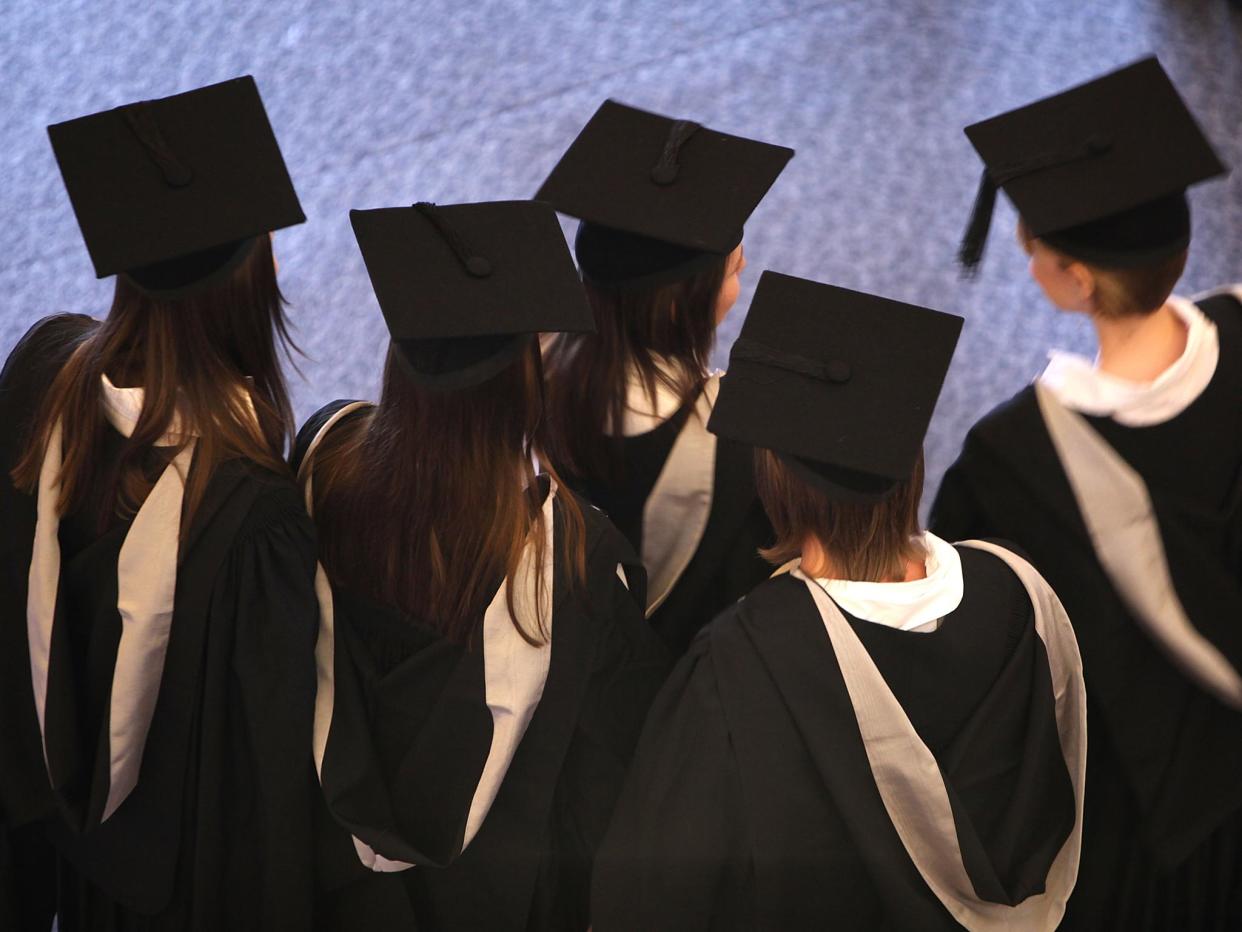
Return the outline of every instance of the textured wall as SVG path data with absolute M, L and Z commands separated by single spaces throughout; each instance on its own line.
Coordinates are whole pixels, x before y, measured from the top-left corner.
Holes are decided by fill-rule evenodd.
M 960 130 L 965 124 L 1156 51 L 1228 162 L 1242 166 L 1242 11 L 1225 0 L 841 0 L 550 1 L 529 3 L 385 0 L 334 4 L 287 0 L 142 4 L 105 0 L 5 0 L 0 16 L 2 171 L 0 190 L 0 355 L 38 318 L 57 309 L 105 313 L 112 283 L 94 279 L 43 131 L 46 124 L 143 97 L 162 96 L 248 72 L 258 79 L 310 222 L 276 238 L 283 282 L 306 359 L 292 382 L 300 416 L 332 397 L 372 395 L 385 333 L 348 225 L 347 209 L 433 200 L 447 202 L 529 196 L 599 102 L 607 96 L 795 147 L 799 153 L 747 228 L 750 270 L 738 307 L 722 332 L 719 357 L 722 363 L 761 268 L 772 268 L 960 313 L 969 321 L 928 441 L 930 482 L 935 483 L 973 420 L 1037 374 L 1048 346 L 1089 349 L 1090 328 L 1049 308 L 1026 277 L 1007 204 L 999 210 L 988 260 L 977 282 L 960 282 L 951 263 L 977 181 L 979 165 Z M 1242 278 L 1242 172 L 1194 193 L 1196 239 L 1183 291 Z

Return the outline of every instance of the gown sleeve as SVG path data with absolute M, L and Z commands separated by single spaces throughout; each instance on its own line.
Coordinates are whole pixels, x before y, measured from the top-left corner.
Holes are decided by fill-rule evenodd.
M 356 402 L 349 399 L 338 399 L 324 406 L 317 411 L 305 422 L 296 435 L 290 454 L 290 464 L 292 471 L 296 475 L 311 443 L 325 423 L 343 407 Z
M 54 806 L 47 779 L 32 693 L 25 624 L 24 577 L 28 568 L 30 540 L 34 519 L 34 500 L 13 488 L 9 473 L 19 460 L 46 390 L 80 340 L 96 325 L 87 316 L 63 314 L 45 318 L 33 325 L 13 349 L 0 372 L 0 763 L 0 883 L 0 929 L 49 928 L 55 908 L 55 865 L 51 847 L 38 819 L 51 812 Z
M 610 548 L 599 548 L 608 552 L 595 555 L 592 588 L 606 594 L 597 600 L 597 637 L 593 665 L 574 733 L 567 751 L 553 803 L 553 836 L 557 849 L 557 914 L 549 926 L 557 928 L 586 928 L 588 924 L 590 878 L 593 859 L 605 832 L 631 760 L 648 708 L 670 668 L 666 648 L 644 619 L 641 565 L 636 561 L 625 570 L 629 583 L 622 582 L 616 568 L 620 565 Z
M 707 634 L 698 636 L 653 703 L 630 771 L 596 860 L 592 891 L 592 925 L 596 932 L 615 930 L 691 930 L 717 927 L 722 913 L 745 886 L 748 859 L 741 822 L 744 817 L 739 775 L 709 650 Z M 734 917 L 741 928 L 745 922 L 741 916 Z
M 217 601 L 229 610 L 233 636 L 226 733 L 235 753 L 221 763 L 219 806 L 225 818 L 225 888 L 246 919 L 234 915 L 231 928 L 310 929 L 313 863 L 311 837 L 316 787 L 311 752 L 316 680 L 314 654 L 317 626 L 317 605 L 313 588 L 316 554 L 315 532 L 291 484 L 258 499 L 224 566 L 216 591 L 227 596 Z

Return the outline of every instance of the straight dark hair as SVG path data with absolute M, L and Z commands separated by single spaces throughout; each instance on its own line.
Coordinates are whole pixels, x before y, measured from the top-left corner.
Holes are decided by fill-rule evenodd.
M 533 460 L 537 457 L 554 482 L 558 478 L 546 461 L 543 377 L 538 344 L 533 338 L 518 360 L 481 385 L 455 391 L 433 391 L 417 383 L 391 345 L 384 372 L 381 402 L 371 411 L 332 429 L 313 456 L 313 505 L 323 566 L 333 584 L 394 607 L 437 628 L 448 640 L 469 644 L 500 579 L 514 577 L 528 542 L 544 538 L 543 496 Z M 574 584 L 585 578 L 584 523 L 573 495 L 558 495 L 564 556 Z M 527 630 L 518 622 L 510 586 L 508 611 L 516 629 L 529 644 L 546 643 L 547 629 Z M 535 548 L 536 603 L 543 604 L 542 569 L 554 555 Z
M 924 459 L 921 451 L 911 477 L 900 483 L 884 500 L 870 504 L 835 501 L 791 471 L 772 450 L 755 449 L 756 489 L 777 535 L 776 544 L 761 551 L 761 555 L 776 566 L 798 557 L 808 536 L 816 538 L 844 580 L 883 582 L 904 579 L 907 561 L 923 556 L 915 538 L 921 530 L 918 513 L 924 478 Z
M 585 282 L 584 287 L 594 312 L 597 331 L 593 334 L 559 335 L 547 350 L 549 419 L 551 423 L 551 456 L 561 469 L 573 475 L 614 478 L 626 405 L 629 371 L 636 369 L 651 399 L 661 383 L 676 393 L 684 405 L 702 388 L 716 334 L 716 303 L 724 281 L 728 256 L 722 256 L 683 280 L 648 288 L 606 288 Z M 672 364 L 673 373 L 661 372 L 657 356 Z
M 141 290 L 124 274 L 117 277 L 113 302 L 106 320 L 80 343 L 50 386 L 23 452 L 11 475 L 16 487 L 32 495 L 37 488 L 43 458 L 55 423 L 62 422 L 63 460 L 58 508 L 62 515 L 77 508 L 103 473 L 106 490 L 97 518 L 101 530 L 115 516 L 133 516 L 158 478 L 149 474 L 149 453 L 177 419 L 194 428 L 196 447 L 186 489 L 181 528 L 184 536 L 219 464 L 230 459 L 244 459 L 281 475 L 289 472 L 283 456 L 292 434 L 293 416 L 279 358 L 279 348 L 291 349 L 269 236 L 260 235 L 239 267 L 217 284 L 184 296 L 158 297 Z M 103 462 L 99 455 L 107 421 L 100 402 L 102 376 L 107 374 L 117 386 L 142 386 L 145 400 L 136 426 L 115 462 Z M 159 449 L 171 460 L 184 445 Z

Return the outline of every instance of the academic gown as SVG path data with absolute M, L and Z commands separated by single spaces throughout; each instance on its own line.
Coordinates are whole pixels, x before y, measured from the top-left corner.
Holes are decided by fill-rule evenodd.
M 633 767 L 599 856 L 593 890 L 594 929 L 613 930 L 940 929 L 959 927 L 919 874 L 882 802 L 839 661 L 806 582 L 784 574 L 764 583 L 701 632 L 652 707 Z M 1058 740 L 1048 659 L 1033 626 L 1031 602 L 1017 577 L 995 556 L 960 547 L 964 585 L 963 600 L 931 634 L 896 630 L 842 613 L 943 773 L 968 876 L 983 898 L 1014 903 L 1039 893 L 1075 822 L 1075 795 Z
M 1019 543 L 1061 597 L 1077 630 L 1087 681 L 1092 726 L 1082 870 L 1063 928 L 1091 929 L 1242 929 L 1242 714 L 1212 696 L 1184 673 L 1143 628 L 1103 569 L 1040 410 L 1035 388 L 1028 387 L 984 418 L 969 433 L 958 461 L 947 472 L 932 510 L 931 529 L 946 537 L 1001 536 Z M 1173 585 L 1191 623 L 1238 669 L 1242 670 L 1242 363 L 1242 305 L 1223 294 L 1198 304 L 1218 330 L 1220 359 L 1208 387 L 1180 414 L 1152 426 L 1128 427 L 1109 417 L 1083 416 L 1092 429 L 1141 476 L 1148 489 Z
M 683 653 L 699 628 L 771 574 L 772 567 L 758 555 L 759 548 L 773 545 L 775 536 L 755 489 L 752 447 L 710 434 L 714 447 L 711 490 L 703 534 L 663 602 L 647 618 L 675 655 Z M 684 405 L 661 425 L 647 432 L 617 439 L 620 451 L 617 478 L 565 475 L 565 482 L 606 513 L 640 556 L 644 553 L 644 510 L 679 438 L 685 430 L 703 426 L 694 423 L 696 399 Z M 654 577 L 658 568 L 647 566 L 649 574 Z
M 536 707 L 509 707 L 507 715 L 531 716 L 506 770 L 489 772 L 495 798 L 463 852 L 465 828 L 476 792 L 480 792 L 495 725 L 486 700 L 486 664 L 492 663 L 486 631 L 469 646 L 448 642 L 428 623 L 338 586 L 330 587 L 334 629 L 333 709 L 320 772 L 325 802 L 317 827 L 319 929 L 587 929 L 589 878 L 594 852 L 606 827 L 648 706 L 668 670 L 667 651 L 642 619 L 645 573 L 626 541 L 599 511 L 580 501 L 586 525 L 586 584 L 571 594 L 559 542 L 554 546 L 550 660 Z M 343 403 L 327 406 L 302 429 L 294 459 L 296 468 L 313 438 Z M 560 489 L 552 503 L 554 539 L 561 535 Z M 505 632 L 510 625 L 503 600 L 499 600 Z
M 116 519 L 100 534 L 91 505 L 103 488 L 90 489 L 87 505 L 60 520 L 61 562 L 47 682 L 45 762 L 33 696 L 26 616 L 27 578 L 35 526 L 35 499 L 15 490 L 8 476 L 37 405 L 74 346 L 98 324 L 80 315 L 62 315 L 38 323 L 14 350 L 0 378 L 0 573 L 0 712 L 2 833 L 28 839 L 25 862 L 50 838 L 57 854 L 44 857 L 32 874 L 59 885 L 59 929 L 203 930 L 304 929 L 311 925 L 312 877 L 310 826 L 315 791 L 309 751 L 314 684 L 314 532 L 292 482 L 238 460 L 221 465 L 180 547 L 172 627 L 137 783 L 112 814 L 102 819 L 110 786 L 109 713 L 122 629 L 118 600 L 118 556 L 132 521 Z M 101 437 L 103 463 L 115 463 L 124 438 L 109 426 Z

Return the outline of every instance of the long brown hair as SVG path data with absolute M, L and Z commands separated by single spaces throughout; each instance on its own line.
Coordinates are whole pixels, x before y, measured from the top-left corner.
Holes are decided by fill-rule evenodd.
M 480 385 L 456 391 L 433 391 L 415 382 L 391 345 L 384 373 L 381 401 L 370 414 L 343 423 L 328 434 L 313 457 L 314 518 L 319 531 L 320 558 L 331 581 L 431 624 L 449 640 L 468 643 L 500 579 L 514 577 L 529 540 L 544 539 L 543 495 L 532 458 L 543 458 L 546 450 L 542 370 L 537 342 L 532 339 L 525 352 L 501 373 Z M 585 577 L 583 517 L 572 495 L 560 495 L 563 550 L 575 581 Z M 517 620 L 512 586 L 508 589 L 510 618 L 521 635 L 532 645 L 545 642 L 547 630 L 526 631 Z M 541 587 L 544 561 L 553 556 L 535 547 L 535 577 Z M 543 463 L 554 481 L 557 474 Z
M 660 382 L 676 393 L 684 405 L 701 389 L 715 339 L 717 299 L 724 281 L 728 256 L 723 256 L 684 279 L 650 288 L 607 288 L 583 282 L 594 312 L 597 331 L 593 334 L 559 336 L 548 350 L 548 399 L 553 459 L 562 469 L 577 475 L 609 476 L 613 470 L 625 411 L 630 368 L 634 367 L 652 399 Z M 674 366 L 673 374 L 662 372 L 655 357 L 662 357 Z
M 924 478 L 924 460 L 921 452 L 910 478 L 899 483 L 884 500 L 874 503 L 836 502 L 792 472 L 771 449 L 755 449 L 756 489 L 777 535 L 777 542 L 760 555 L 777 566 L 800 555 L 806 537 L 814 537 L 832 559 L 834 570 L 847 580 L 882 582 L 904 579 L 907 561 L 923 556 L 915 538 L 921 530 L 918 513 Z
M 117 277 L 113 302 L 106 320 L 83 340 L 51 384 L 22 455 L 11 473 L 15 486 L 31 494 L 36 489 L 44 454 L 55 423 L 62 421 L 63 460 L 58 508 L 62 515 L 76 509 L 107 470 L 98 520 L 101 527 L 115 516 L 133 515 L 146 497 L 154 480 L 148 469 L 150 450 L 178 419 L 197 433 L 193 464 L 186 485 L 182 531 L 185 535 L 217 466 L 227 459 L 241 458 L 278 473 L 288 472 L 282 456 L 292 432 L 293 418 L 278 351 L 292 347 L 283 312 L 284 301 L 277 284 L 270 239 L 265 234 L 256 239 L 248 256 L 233 274 L 206 289 L 179 297 L 156 297 L 141 290 L 123 274 Z M 107 422 L 100 401 L 102 376 L 106 374 L 118 385 L 139 385 L 145 390 L 141 416 L 115 462 L 101 462 L 99 452 Z M 173 457 L 181 447 L 160 448 Z M 245 395 L 253 403 L 253 417 Z

